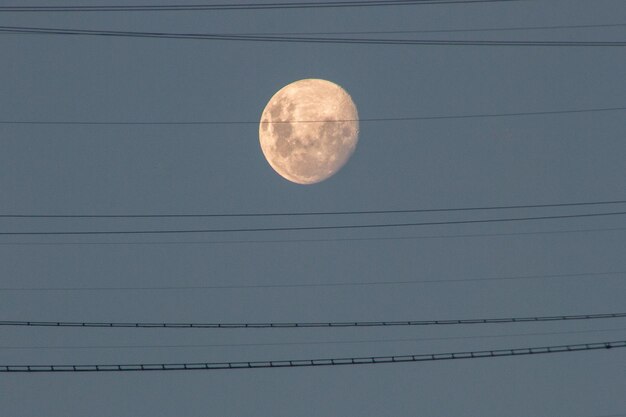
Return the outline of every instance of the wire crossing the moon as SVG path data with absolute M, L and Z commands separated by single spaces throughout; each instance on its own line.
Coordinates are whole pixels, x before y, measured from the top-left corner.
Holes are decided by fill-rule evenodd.
M 249 125 L 272 124 L 316 123 L 339 122 L 344 122 L 357 121 L 350 119 L 343 120 L 292 120 L 265 122 L 253 121 L 166 121 L 161 122 L 141 121 L 56 121 L 30 120 L 0 120 L 0 124 L 27 125 L 65 125 L 88 126 L 105 126 L 109 125 L 113 126 L 172 125 L 174 126 L 179 125 L 183 126 L 188 125 Z M 415 116 L 399 117 L 371 118 L 359 118 L 358 122 L 388 122 L 442 120 L 486 118 L 538 116 L 609 112 L 622 111 L 626 110 L 626 107 L 605 107 L 601 108 L 571 109 L 502 113 L 464 114 L 454 115 Z
M 379 364 L 438 361 L 447 360 L 489 358 L 577 352 L 597 350 L 605 350 L 617 348 L 626 348 L 625 340 L 576 344 L 544 346 L 456 352 L 383 356 L 350 357 L 344 358 L 304 359 L 257 361 L 218 362 L 172 363 L 106 364 L 71 365 L 0 365 L 0 373 L 40 373 L 63 372 L 112 372 L 165 371 L 218 370 L 302 367 Z

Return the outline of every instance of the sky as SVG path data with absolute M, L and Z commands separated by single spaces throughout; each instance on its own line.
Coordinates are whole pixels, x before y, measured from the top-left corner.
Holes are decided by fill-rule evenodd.
M 415 320 L 537 316 L 623 312 L 626 293 L 626 219 L 623 215 L 529 221 L 360 229 L 152 235 L 0 235 L 0 320 L 219 322 Z M 318 185 L 296 185 L 277 175 L 262 156 L 256 123 L 217 125 L 134 125 L 0 124 L 0 214 L 215 214 L 325 212 L 505 206 L 622 200 L 626 198 L 626 127 L 623 110 L 572 114 L 371 122 L 361 121 L 358 149 L 339 173 Z M 626 102 L 626 55 L 623 47 L 349 45 L 4 34 L 0 34 L 0 121 L 173 122 L 218 121 L 256 122 L 275 91 L 304 77 L 326 79 L 341 85 L 352 97 L 362 119 L 496 114 L 624 107 Z M 626 415 L 626 350 L 402 364 L 223 371 L 107 373 L 0 374 L 0 407 L 6 416 L 385 416 L 580 417 Z M 0 328 L 0 365 L 92 364 L 245 361 L 396 355 L 571 344 L 626 339 L 626 319 L 590 321 L 430 327 L 241 330 Z M 548 26 L 626 24 L 625 1 L 538 0 L 517 2 L 318 9 L 174 12 L 0 13 L 0 26 L 168 32 L 234 33 L 445 30 Z M 413 223 L 582 214 L 625 211 L 626 203 L 602 206 L 460 212 L 253 218 L 50 219 L 0 218 L 1 232 L 260 228 L 392 223 Z M 398 34 L 394 38 L 481 40 L 625 41 L 626 25 L 597 28 Z

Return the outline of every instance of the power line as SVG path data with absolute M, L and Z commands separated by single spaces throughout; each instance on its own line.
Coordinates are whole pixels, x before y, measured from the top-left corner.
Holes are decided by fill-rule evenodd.
M 299 216 L 330 216 L 353 215 L 392 214 L 424 213 L 490 210 L 528 209 L 569 207 L 626 204 L 626 200 L 608 200 L 602 201 L 536 204 L 514 205 L 484 206 L 476 206 L 452 208 L 408 209 L 384 210 L 368 210 L 332 211 L 290 212 L 244 213 L 210 213 L 188 214 L 181 213 L 157 214 L 0 214 L 0 218 L 180 218 L 221 217 L 276 217 Z
M 295 43 L 337 44 L 382 45 L 427 46 L 516 46 L 526 47 L 530 46 L 539 47 L 622 47 L 626 46 L 626 41 L 540 41 L 524 40 L 520 41 L 512 40 L 464 40 L 400 39 L 374 38 L 320 37 L 310 37 L 254 35 L 235 35 L 192 33 L 157 32 L 121 31 L 54 28 L 14 26 L 0 26 L 0 33 L 62 35 L 146 38 L 228 41 Z
M 605 278 L 625 275 L 626 271 L 608 271 L 606 272 L 592 272 L 568 274 L 552 274 L 507 276 L 464 278 L 409 280 L 382 281 L 315 283 L 266 284 L 236 285 L 237 284 L 219 285 L 162 286 L 140 287 L 30 287 L 0 287 L 0 291 L 9 292 L 72 291 L 154 291 L 209 290 L 250 289 L 308 288 L 323 287 L 346 287 L 369 286 L 410 285 L 441 284 L 477 282 L 529 280 L 571 278 Z
M 0 350 L 82 350 L 105 349 L 177 349 L 200 348 L 249 347 L 294 346 L 328 345 L 349 344 L 394 343 L 442 341 L 457 340 L 467 340 L 501 338 L 528 336 L 547 336 L 581 334 L 600 333 L 620 331 L 626 330 L 623 326 L 622 328 L 600 329 L 565 331 L 535 332 L 515 333 L 488 335 L 458 336 L 436 337 L 371 339 L 356 340 L 311 341 L 295 342 L 263 342 L 241 343 L 180 344 L 162 345 L 52 345 L 44 346 L 40 345 L 36 346 L 0 346 Z
M 141 121 L 61 121 L 15 120 L 0 120 L 0 124 L 23 125 L 66 125 L 89 126 L 112 126 L 173 125 L 249 125 L 272 124 L 318 123 L 367 122 L 427 121 L 432 120 L 472 119 L 479 118 L 518 117 L 573 114 L 622 111 L 626 110 L 626 107 L 605 107 L 603 108 L 569 109 L 540 111 L 495 113 L 448 115 L 418 116 L 398 117 L 372 118 L 329 120 L 302 120 L 265 122 L 261 121 L 180 121 L 161 122 Z M 0 32 L 4 31 L 0 25 Z
M 626 414 L 609 414 L 611 415 L 607 415 L 591 416 L 592 417 L 626 417 Z
M 86 322 L 32 321 L 0 321 L 0 326 L 27 327 L 66 327 L 89 328 L 175 328 L 230 329 L 253 328 L 319 328 L 342 327 L 377 327 L 410 326 L 454 325 L 485 324 L 523 323 L 532 322 L 573 321 L 618 318 L 626 318 L 626 313 L 603 313 L 597 314 L 519 317 L 436 320 L 381 321 L 316 322 L 261 322 L 231 323 L 178 323 L 156 322 Z
M 258 35 L 262 36 L 267 35 L 271 36 L 278 35 L 282 36 L 287 35 L 367 35 L 374 34 L 378 35 L 387 34 L 413 34 L 436 33 L 455 33 L 478 32 L 524 31 L 545 30 L 582 29 L 607 28 L 622 27 L 626 26 L 626 23 L 610 23 L 606 24 L 590 24 L 568 25 L 523 26 L 501 27 L 475 28 L 447 29 L 428 29 L 406 30 L 368 31 L 336 31 L 314 32 L 266 32 L 244 33 L 225 33 L 225 35 Z
M 223 362 L 175 363 L 108 364 L 72 365 L 0 365 L 0 372 L 13 373 L 74 372 L 170 371 L 213 370 L 276 368 L 351 365 L 420 362 L 463 359 L 493 358 L 498 357 L 518 356 L 573 352 L 620 348 L 626 348 L 626 341 L 612 341 L 551 346 L 514 348 L 474 351 L 404 355 L 314 359 Z
M 626 215 L 626 210 L 617 212 L 595 213 L 525 217 L 500 218 L 494 219 L 464 220 L 425 222 L 417 222 L 378 224 L 339 225 L 323 226 L 302 226 L 239 228 L 219 229 L 176 229 L 154 230 L 100 230 L 78 231 L 40 231 L 18 232 L 0 232 L 0 236 L 34 236 L 67 235 L 128 235 L 151 234 L 189 234 L 210 233 L 271 232 L 320 230 L 338 230 L 384 228 L 411 227 L 468 224 L 479 224 L 509 222 L 546 220 L 599 217 L 616 216 Z
M 264 10 L 297 9 L 340 8 L 395 6 L 424 5 L 465 4 L 490 3 L 504 3 L 526 1 L 524 0 L 353 0 L 349 1 L 316 1 L 302 2 L 236 3 L 205 5 L 198 4 L 132 5 L 86 6 L 0 6 L 0 12 L 115 12 L 160 11 L 208 11 L 231 10 Z
M 626 228 L 620 227 L 614 227 L 612 228 L 574 229 L 560 230 L 546 230 L 523 232 L 489 233 L 453 234 L 443 235 L 397 236 L 385 236 L 342 238 L 285 239 L 239 240 L 213 240 L 169 241 L 89 241 L 81 242 L 77 241 L 71 242 L 66 241 L 36 242 L 0 242 L 0 246 L 68 246 L 111 245 L 145 245 L 149 246 L 172 245 L 214 245 L 237 244 L 273 244 L 296 243 L 303 243 L 373 241 L 397 241 L 408 240 L 441 239 L 473 238 L 492 237 L 526 236 L 539 235 L 567 234 L 624 231 Z

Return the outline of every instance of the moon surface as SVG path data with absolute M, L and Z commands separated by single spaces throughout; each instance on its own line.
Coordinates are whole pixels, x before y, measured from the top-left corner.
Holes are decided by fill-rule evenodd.
M 259 127 L 260 144 L 264 155 L 273 169 L 287 180 L 300 184 L 311 184 L 320 182 L 332 176 L 341 169 L 353 153 L 358 141 L 359 125 L 357 109 L 349 94 L 337 84 L 321 79 L 304 79 L 289 84 L 278 91 L 270 100 L 263 111 Z

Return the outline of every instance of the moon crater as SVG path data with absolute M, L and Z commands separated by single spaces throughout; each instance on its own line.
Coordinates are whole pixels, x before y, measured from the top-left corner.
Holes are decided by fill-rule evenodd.
M 357 109 L 349 94 L 341 87 L 329 81 L 317 79 L 305 79 L 289 84 L 277 92 L 270 100 L 263 111 L 259 128 L 260 145 L 268 162 L 276 172 L 288 180 L 300 184 L 312 184 L 325 180 L 340 170 L 354 152 L 358 139 L 359 126 Z

